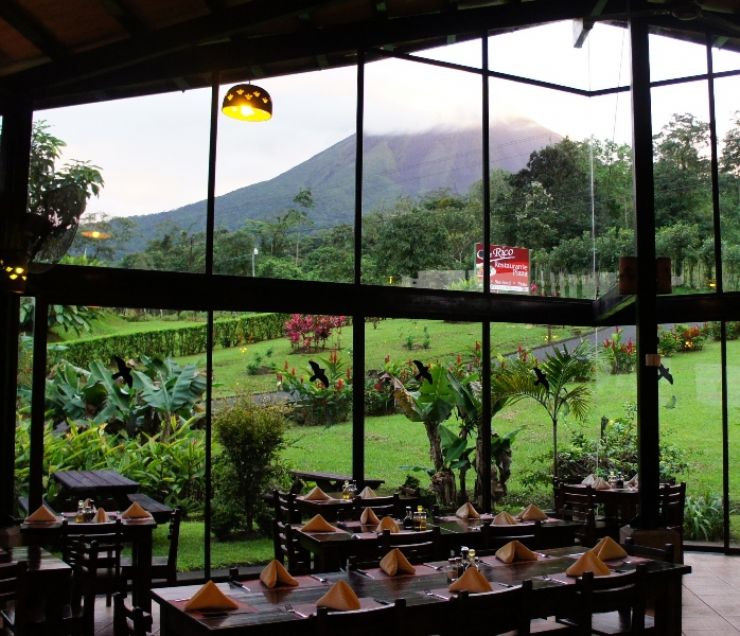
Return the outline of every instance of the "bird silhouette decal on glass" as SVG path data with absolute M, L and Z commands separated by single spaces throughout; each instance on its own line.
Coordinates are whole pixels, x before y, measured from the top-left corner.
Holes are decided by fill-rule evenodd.
M 429 371 L 429 367 L 424 365 L 422 361 L 418 360 L 413 360 L 413 362 L 417 368 L 418 372 L 415 376 L 417 380 L 422 383 L 425 378 L 430 384 L 433 384 L 433 379 L 431 374 Z
M 325 388 L 328 388 L 330 384 L 328 378 L 325 373 L 325 370 L 319 366 L 315 361 L 309 360 L 309 364 L 312 370 L 313 374 L 310 378 L 310 381 L 313 382 L 317 380 L 323 384 Z
M 674 381 L 673 379 L 673 375 L 669 372 L 669 368 L 666 368 L 662 363 L 658 368 L 658 382 L 662 378 L 664 378 L 672 385 Z
M 549 393 L 550 387 L 549 382 L 545 374 L 537 367 L 533 367 L 533 370 L 536 376 L 535 385 L 540 385 L 544 388 L 547 393 Z
M 131 368 L 127 366 L 126 362 L 119 356 L 114 356 L 113 358 L 116 363 L 119 372 L 112 374 L 112 379 L 115 380 L 121 377 L 125 383 L 131 388 L 133 384 L 133 378 L 131 372 Z

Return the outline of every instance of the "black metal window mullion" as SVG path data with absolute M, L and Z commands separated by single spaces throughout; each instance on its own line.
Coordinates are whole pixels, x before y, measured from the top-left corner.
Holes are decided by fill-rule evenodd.
M 214 312 L 210 306 L 207 312 L 206 351 L 206 399 L 205 422 L 205 491 L 204 514 L 204 572 L 206 579 L 210 578 L 211 570 L 211 523 L 212 511 L 211 502 L 213 494 L 212 474 L 212 407 Z M 219 100 L 219 72 L 214 72 L 212 77 L 209 140 L 209 158 L 206 218 L 205 273 L 208 278 L 213 277 L 215 210 L 215 191 Z

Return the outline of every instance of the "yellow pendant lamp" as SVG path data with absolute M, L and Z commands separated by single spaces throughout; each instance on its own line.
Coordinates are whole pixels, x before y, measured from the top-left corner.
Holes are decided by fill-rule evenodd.
M 243 121 L 259 122 L 269 120 L 272 116 L 272 100 L 268 92 L 258 86 L 250 84 L 239 84 L 230 88 L 225 95 L 222 105 L 222 112 L 228 116 Z

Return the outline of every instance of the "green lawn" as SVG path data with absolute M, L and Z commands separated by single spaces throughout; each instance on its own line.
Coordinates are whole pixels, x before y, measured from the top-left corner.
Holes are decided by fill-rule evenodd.
M 436 360 L 449 361 L 458 354 L 469 355 L 476 342 L 482 337 L 480 323 L 453 323 L 440 321 L 390 319 L 380 321 L 376 327 L 366 324 L 366 370 L 381 369 L 386 355 L 396 362 L 419 358 L 426 362 Z M 327 358 L 331 348 L 336 347 L 345 362 L 351 364 L 351 352 L 353 325 L 337 330 L 329 342 L 329 348 L 323 352 L 294 354 L 287 338 L 255 343 L 247 346 L 215 350 L 213 356 L 215 386 L 214 397 L 227 397 L 241 392 L 254 393 L 275 391 L 276 379 L 274 374 L 248 375 L 246 366 L 261 356 L 263 366 L 283 367 L 286 361 L 289 369 L 295 368 L 298 374 L 308 375 L 308 359 Z M 516 350 L 519 344 L 528 349 L 545 344 L 548 332 L 545 326 L 498 324 L 492 330 L 492 352 L 497 353 L 508 353 Z M 553 327 L 551 332 L 555 340 L 571 338 L 578 331 L 571 328 Z M 205 354 L 180 358 L 181 362 L 205 366 Z M 425 326 L 428 334 L 428 348 L 424 348 Z M 408 350 L 409 338 L 413 348 Z

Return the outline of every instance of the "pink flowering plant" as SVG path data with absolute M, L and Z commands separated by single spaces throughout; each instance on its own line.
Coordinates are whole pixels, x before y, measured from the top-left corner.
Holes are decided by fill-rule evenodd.
M 351 414 L 352 404 L 352 368 L 345 365 L 336 349 L 330 352 L 329 357 L 315 360 L 324 371 L 329 381 L 328 388 L 319 380 L 310 381 L 312 374 L 311 368 L 307 365 L 304 373 L 299 373 L 286 362 L 282 370 L 276 373 L 278 389 L 289 393 L 294 403 L 291 418 L 301 425 L 330 425 L 347 420 Z
M 292 314 L 284 324 L 284 331 L 290 342 L 294 352 L 315 352 L 326 349 L 328 341 L 335 329 L 341 335 L 341 328 L 348 323 L 345 316 L 333 316 L 302 314 Z M 337 341 L 335 348 L 339 346 Z

